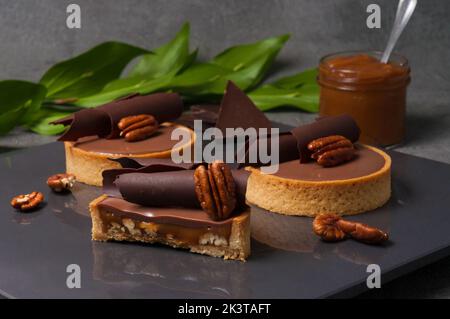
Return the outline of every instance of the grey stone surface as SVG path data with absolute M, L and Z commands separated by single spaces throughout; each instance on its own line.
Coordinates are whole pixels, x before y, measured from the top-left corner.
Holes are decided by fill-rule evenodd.
M 396 1 L 388 0 L 212 0 L 117 0 L 113 1 L 99 0 L 42 0 L 38 1 L 20 0 L 0 0 L 0 40 L 2 53 L 0 57 L 0 79 L 19 79 L 35 81 L 54 63 L 79 53 L 103 41 L 112 40 L 124 41 L 151 49 L 169 39 L 180 27 L 183 22 L 191 21 L 192 47 L 200 47 L 200 57 L 206 59 L 233 44 L 254 41 L 268 36 L 291 33 L 291 38 L 281 53 L 270 78 L 295 72 L 304 68 L 315 66 L 322 55 L 336 51 L 356 49 L 383 49 L 395 14 Z M 427 0 L 420 1 L 413 17 L 397 47 L 397 51 L 407 56 L 411 63 L 413 80 L 409 89 L 408 100 L 408 133 L 404 144 L 395 147 L 399 151 L 444 162 L 450 163 L 450 54 L 450 30 L 449 26 L 450 0 Z M 411 289 L 416 297 L 448 297 L 450 284 L 448 266 L 450 261 L 446 260 L 406 278 L 408 285 L 398 280 L 388 286 L 375 296 L 411 296 Z M 41 137 L 16 128 L 10 135 L 0 138 L 0 151 L 52 142 L 54 137 Z M 313 115 L 291 110 L 283 110 L 268 113 L 271 119 L 294 125 L 310 121 Z M 65 24 L 66 16 L 65 9 L 70 2 L 80 4 L 82 11 L 82 30 L 68 30 Z M 366 6 L 370 3 L 378 3 L 382 9 L 382 28 L 369 30 L 366 26 Z

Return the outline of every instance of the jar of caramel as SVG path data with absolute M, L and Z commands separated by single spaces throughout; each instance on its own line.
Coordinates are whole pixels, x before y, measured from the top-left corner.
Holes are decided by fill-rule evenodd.
M 361 129 L 360 141 L 365 143 L 383 146 L 400 143 L 404 137 L 405 127 L 406 90 L 410 80 L 410 70 L 407 59 L 399 55 L 392 54 L 389 62 L 385 64 L 380 62 L 382 52 L 372 51 L 353 51 L 327 55 L 320 60 L 318 80 L 320 87 L 320 115 L 330 115 L 349 114 L 355 119 Z

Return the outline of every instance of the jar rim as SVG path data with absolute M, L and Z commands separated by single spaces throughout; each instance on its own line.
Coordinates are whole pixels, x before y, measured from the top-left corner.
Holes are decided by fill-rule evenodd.
M 321 57 L 320 61 L 320 65 L 331 58 L 334 58 L 340 56 L 349 56 L 361 54 L 366 54 L 376 58 L 381 59 L 382 55 L 383 55 L 383 51 L 375 50 L 348 50 L 346 51 L 340 51 L 328 54 L 322 57 Z M 390 56 L 390 58 L 388 62 L 392 62 L 402 67 L 409 68 L 409 63 L 408 59 L 404 56 L 398 53 L 393 52 Z

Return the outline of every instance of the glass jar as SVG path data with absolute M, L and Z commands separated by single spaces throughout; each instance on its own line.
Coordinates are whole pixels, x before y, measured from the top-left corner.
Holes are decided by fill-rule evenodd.
M 349 114 L 355 119 L 361 129 L 360 141 L 368 144 L 384 146 L 400 143 L 404 137 L 405 127 L 406 95 L 406 89 L 410 81 L 410 70 L 407 59 L 400 55 L 392 54 L 389 62 L 384 64 L 379 61 L 383 52 L 373 51 L 350 51 L 325 56 L 320 60 L 318 80 L 320 87 L 320 115 L 325 116 L 330 115 Z

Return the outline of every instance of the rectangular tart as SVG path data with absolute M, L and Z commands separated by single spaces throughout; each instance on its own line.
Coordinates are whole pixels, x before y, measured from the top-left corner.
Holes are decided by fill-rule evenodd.
M 158 243 L 178 248 L 188 249 L 192 252 L 217 257 L 245 261 L 250 253 L 250 216 L 249 211 L 245 211 L 226 220 L 217 222 L 210 220 L 202 210 L 198 209 L 170 208 L 150 208 L 128 202 L 122 199 L 102 195 L 90 203 L 90 210 L 92 221 L 92 239 L 96 241 L 124 241 L 150 243 Z

